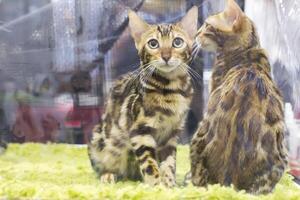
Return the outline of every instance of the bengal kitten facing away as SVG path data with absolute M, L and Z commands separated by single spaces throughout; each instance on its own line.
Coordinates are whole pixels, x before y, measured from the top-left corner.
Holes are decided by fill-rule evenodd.
M 265 52 L 260 46 L 254 25 L 251 21 L 242 11 L 234 0 L 228 0 L 224 11 L 216 15 L 210 16 L 199 30 L 196 39 L 199 46 L 205 50 L 216 51 L 217 57 L 213 71 L 207 112 L 191 142 L 191 161 L 192 183 L 197 186 L 218 183 L 225 185 L 233 184 L 238 189 L 243 189 L 251 193 L 258 194 L 271 192 L 275 185 L 282 176 L 287 164 L 284 140 L 285 125 L 284 123 L 283 100 L 271 77 L 268 59 Z
M 142 180 L 151 185 L 163 184 L 170 187 L 175 185 L 175 165 L 177 138 L 183 127 L 192 96 L 192 88 L 188 74 L 189 67 L 185 64 L 189 61 L 192 50 L 193 41 L 197 31 L 197 21 L 198 9 L 194 6 L 178 24 L 150 25 L 145 22 L 133 11 L 129 11 L 129 27 L 141 60 L 141 65 L 138 74 L 130 73 L 123 76 L 115 82 L 105 107 L 105 111 L 101 123 L 94 128 L 92 141 L 89 147 L 89 154 L 92 166 L 99 176 L 102 182 L 112 182 L 116 180 Z

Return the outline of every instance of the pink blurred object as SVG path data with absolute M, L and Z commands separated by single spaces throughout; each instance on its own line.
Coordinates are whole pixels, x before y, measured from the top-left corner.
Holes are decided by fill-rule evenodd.
M 290 171 L 291 174 L 300 179 L 300 120 L 296 118 L 295 119 L 295 114 L 292 109 L 292 107 L 290 103 L 286 103 L 285 106 L 285 120 L 287 128 L 289 133 L 287 138 L 288 146 L 289 163 Z
M 15 137 L 16 142 L 41 142 L 54 141 L 57 136 L 58 132 L 60 128 L 61 122 L 63 122 L 68 112 L 72 107 L 72 105 L 60 105 L 48 106 L 34 105 L 23 103 L 18 105 L 16 120 L 12 128 L 12 132 Z
M 289 161 L 290 173 L 294 176 L 300 178 L 300 164 L 299 160 L 300 158 L 294 158 L 296 159 L 290 158 L 289 157 Z
M 79 130 L 82 132 L 83 136 L 83 143 L 88 143 L 89 139 L 90 139 L 92 130 L 95 124 L 100 121 L 102 111 L 101 107 L 97 106 L 75 106 L 77 107 L 73 107 L 69 110 L 67 115 L 64 121 L 64 125 L 66 129 L 71 130 Z
M 78 134 L 82 134 L 82 139 L 79 141 L 75 141 L 78 143 L 88 143 L 91 132 L 94 126 L 100 119 L 102 110 L 100 106 L 96 105 L 88 106 L 76 106 L 71 103 L 56 103 L 53 105 L 39 105 L 27 103 L 20 103 L 17 109 L 17 113 L 15 122 L 12 128 L 12 133 L 14 138 L 14 142 L 58 142 L 62 134 L 66 135 L 66 132 L 71 130 L 71 134 L 73 134 L 72 130 L 81 130 Z M 63 142 L 74 142 L 73 140 L 69 141 Z

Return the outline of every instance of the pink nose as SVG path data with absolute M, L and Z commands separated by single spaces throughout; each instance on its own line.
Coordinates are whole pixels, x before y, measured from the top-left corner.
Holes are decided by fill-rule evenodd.
M 171 51 L 167 50 L 163 50 L 161 53 L 161 56 L 162 58 L 166 63 L 170 60 L 171 56 Z

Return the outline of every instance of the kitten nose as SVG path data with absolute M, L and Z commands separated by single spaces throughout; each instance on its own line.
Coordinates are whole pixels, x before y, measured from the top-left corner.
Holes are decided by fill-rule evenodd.
M 170 60 L 171 56 L 171 51 L 167 50 L 162 50 L 161 55 L 162 58 L 166 63 Z

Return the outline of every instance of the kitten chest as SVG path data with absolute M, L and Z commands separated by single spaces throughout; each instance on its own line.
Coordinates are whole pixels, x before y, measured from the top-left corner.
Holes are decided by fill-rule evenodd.
M 158 144 L 164 142 L 177 134 L 178 134 L 178 130 L 182 129 L 190 103 L 190 99 L 186 98 L 179 94 L 173 95 L 162 95 L 150 96 L 144 101 L 148 103 L 144 106 L 147 106 L 146 110 L 149 109 L 155 111 L 155 112 L 152 118 L 147 121 L 157 130 L 154 136 Z

